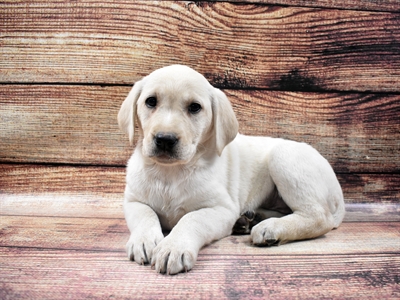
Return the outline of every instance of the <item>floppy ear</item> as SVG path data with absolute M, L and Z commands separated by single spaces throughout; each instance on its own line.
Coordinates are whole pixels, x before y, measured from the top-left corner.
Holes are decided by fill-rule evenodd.
M 221 155 L 223 150 L 236 136 L 238 132 L 238 122 L 230 102 L 225 94 L 220 90 L 216 88 L 213 88 L 213 97 L 212 101 L 213 115 L 214 128 L 216 141 L 216 148 L 219 155 Z
M 124 132 L 128 134 L 130 143 L 132 146 L 134 138 L 134 130 L 135 130 L 134 126 L 135 124 L 137 101 L 141 93 L 143 84 L 141 81 L 136 82 L 126 98 L 122 104 L 118 114 L 118 122 L 120 129 Z

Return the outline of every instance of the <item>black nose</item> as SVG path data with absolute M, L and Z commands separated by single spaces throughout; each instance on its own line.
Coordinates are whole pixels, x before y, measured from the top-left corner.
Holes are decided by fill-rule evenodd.
M 178 139 L 175 134 L 169 133 L 157 133 L 154 138 L 155 145 L 156 145 L 159 150 L 166 151 L 171 151 L 176 144 L 178 143 Z

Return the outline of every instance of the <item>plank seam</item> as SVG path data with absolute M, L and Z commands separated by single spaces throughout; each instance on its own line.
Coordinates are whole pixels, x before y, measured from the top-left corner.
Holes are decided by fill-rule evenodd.
M 400 95 L 400 91 L 373 91 L 369 90 L 365 91 L 351 90 L 347 90 L 325 89 L 321 88 L 315 89 L 316 88 L 308 89 L 307 88 L 301 89 L 287 89 L 267 88 L 226 86 L 218 84 L 214 84 L 210 82 L 214 87 L 227 91 L 231 90 L 238 91 L 242 90 L 245 91 L 265 91 L 288 92 L 297 92 L 318 94 L 321 93 L 355 94 L 368 95 L 374 94 L 379 95 Z M 14 85 L 41 86 L 39 85 L 48 86 L 77 86 L 100 87 L 131 87 L 134 85 L 134 81 L 130 84 L 122 83 L 97 83 L 69 82 L 0 82 L 0 86 L 3 85 Z
M 117 169 L 126 168 L 126 164 L 102 164 L 80 163 L 61 163 L 63 162 L 58 163 L 34 162 L 16 162 L 5 160 L 0 160 L 0 165 L 17 166 L 22 166 L 27 165 L 25 166 L 59 167 L 69 167 L 84 168 L 88 167 L 99 168 L 113 168 Z M 368 175 L 400 175 L 400 169 L 397 170 L 378 172 L 363 171 L 357 172 L 335 172 L 336 175 L 347 175 L 351 174 Z M 132 151 L 133 154 L 133 148 Z

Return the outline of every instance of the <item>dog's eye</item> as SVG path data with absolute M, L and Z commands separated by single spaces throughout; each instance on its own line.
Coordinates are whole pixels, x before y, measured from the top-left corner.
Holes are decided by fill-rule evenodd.
M 152 108 L 156 107 L 157 103 L 157 98 L 155 97 L 150 97 L 146 99 L 145 103 L 147 107 Z
M 189 105 L 188 110 L 191 114 L 195 114 L 199 112 L 202 108 L 200 104 L 196 103 L 193 103 Z

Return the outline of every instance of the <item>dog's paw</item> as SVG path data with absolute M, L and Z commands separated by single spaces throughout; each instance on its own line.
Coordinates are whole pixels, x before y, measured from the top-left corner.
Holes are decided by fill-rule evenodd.
M 171 275 L 176 274 L 182 272 L 186 272 L 192 269 L 197 259 L 197 251 L 187 247 L 187 243 L 178 241 L 172 238 L 166 237 L 160 244 L 155 247 L 152 258 L 151 262 L 152 266 L 157 272 L 161 273 L 165 273 Z
M 251 230 L 250 225 L 251 221 L 254 219 L 254 215 L 255 215 L 254 211 L 247 211 L 240 216 L 240 217 L 235 223 L 232 229 L 232 234 L 236 235 L 249 234 Z
M 126 245 L 126 249 L 129 259 L 137 263 L 142 265 L 150 263 L 151 261 L 154 248 L 161 242 L 164 237 L 161 231 L 158 233 L 138 235 L 132 234 L 129 240 Z
M 238 220 L 237 220 L 232 229 L 232 234 L 237 235 L 241 235 L 248 234 L 250 233 L 252 228 L 264 219 L 262 217 L 260 214 L 253 211 L 246 211 L 246 212 L 242 214 Z
M 265 220 L 257 225 L 252 229 L 251 234 L 252 243 L 257 246 L 276 246 L 282 243 L 281 242 L 279 223 L 279 219 L 275 218 L 271 218 L 266 220 Z

